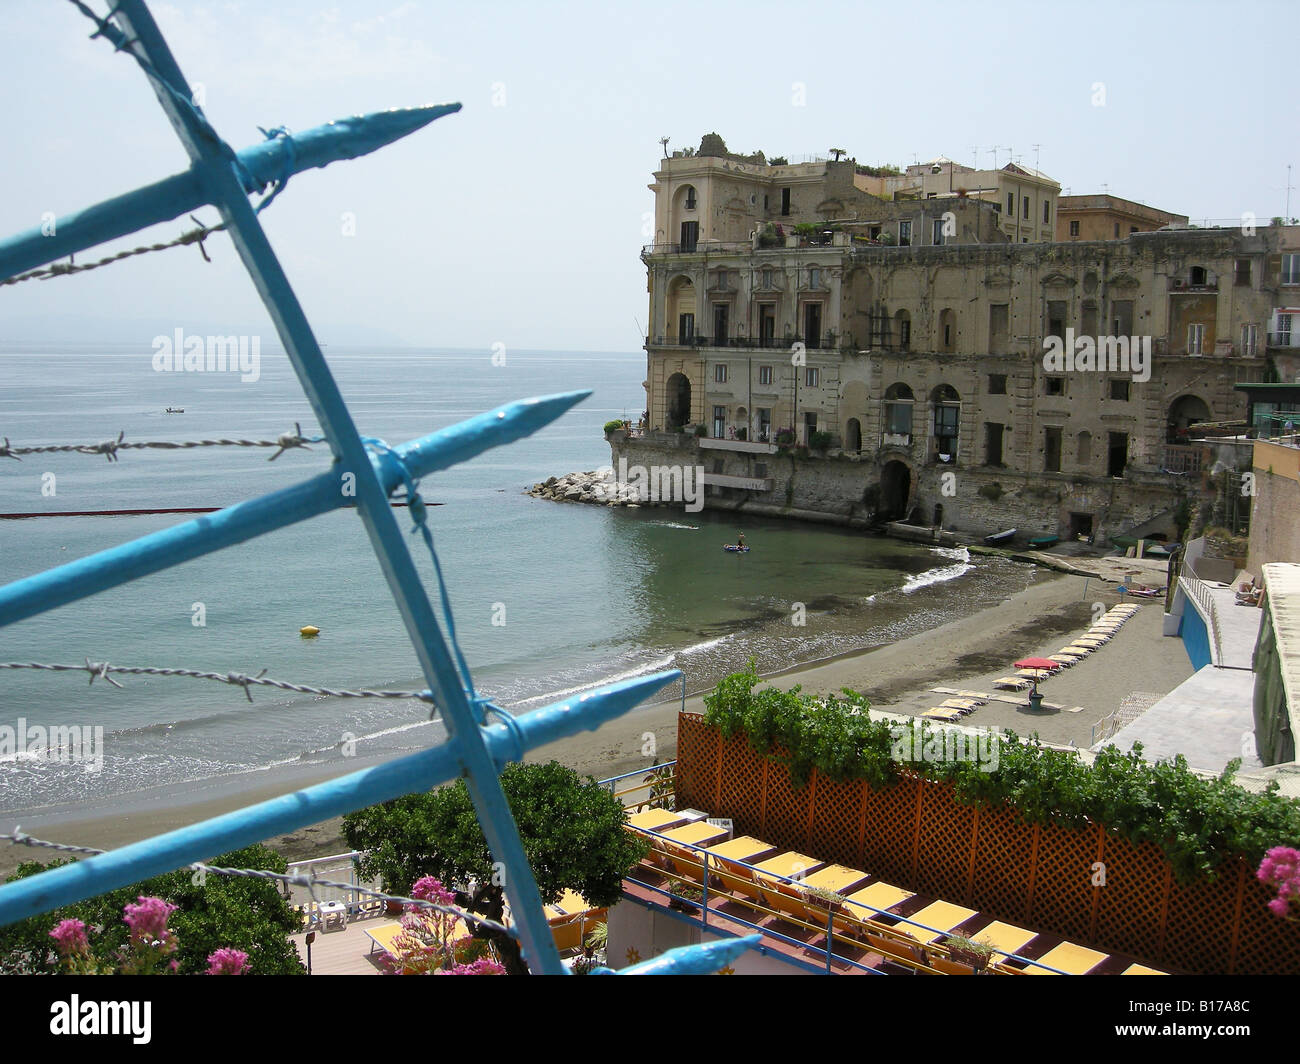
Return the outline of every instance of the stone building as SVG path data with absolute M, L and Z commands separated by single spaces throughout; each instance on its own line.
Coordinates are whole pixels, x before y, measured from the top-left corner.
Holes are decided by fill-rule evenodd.
M 1187 444 L 1190 424 L 1243 420 L 1247 409 L 1238 382 L 1268 380 L 1270 347 L 1281 334 L 1278 315 L 1300 262 L 1280 252 L 1291 234 L 1280 228 L 1139 232 L 1119 241 L 1016 243 L 1001 229 L 998 205 L 967 196 L 887 202 L 851 185 L 851 162 L 807 164 L 799 169 L 699 156 L 664 160 L 656 178 L 658 236 L 687 232 L 690 241 L 659 241 L 643 250 L 650 292 L 646 436 L 616 443 L 636 462 L 682 460 L 682 428 L 706 434 L 696 445 L 712 489 L 708 504 L 770 513 L 806 511 L 850 522 L 906 517 L 923 524 L 987 534 L 1010 526 L 1035 535 L 1173 534 L 1201 480 L 1202 449 Z M 797 220 L 776 238 L 766 229 L 775 217 Z M 904 210 L 919 211 L 899 242 Z M 698 229 L 682 230 L 689 212 L 699 212 Z

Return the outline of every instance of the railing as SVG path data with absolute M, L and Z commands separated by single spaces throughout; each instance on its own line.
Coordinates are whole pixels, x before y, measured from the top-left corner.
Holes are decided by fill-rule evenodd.
M 1201 473 L 1205 448 L 1198 446 L 1169 444 L 1162 448 L 1160 469 L 1165 472 L 1182 474 L 1187 473 Z
M 736 893 L 713 888 L 713 897 L 740 905 L 755 914 L 753 921 L 709 906 L 713 869 L 724 870 L 723 860 L 704 847 L 684 843 L 654 831 L 628 825 L 628 829 L 658 840 L 674 848 L 688 851 L 700 859 L 701 883 L 690 883 L 702 892 L 701 901 L 688 903 L 700 909 L 699 920 L 681 917 L 719 935 L 730 933 L 709 921 L 710 913 L 717 919 L 740 925 L 765 937 L 816 955 L 828 975 L 835 963 L 873 974 L 886 974 L 834 950 L 837 943 L 858 950 L 870 950 L 868 945 L 834 930 L 834 916 L 828 913 L 827 925 L 813 925 Z M 853 902 L 854 906 L 872 914 L 868 919 L 879 925 L 870 931 L 890 940 L 900 935 L 894 928 L 905 925 L 938 937 L 927 943 L 915 938 L 897 940 L 900 946 L 918 948 L 927 954 L 945 955 L 946 950 L 936 944 L 955 931 L 930 926 L 862 902 Z M 781 876 L 745 862 L 727 858 L 724 866 L 742 869 L 754 876 L 802 889 L 802 878 Z M 786 935 L 756 921 L 768 917 L 775 917 L 805 931 L 815 932 L 825 944 L 819 945 Z M 1071 974 L 1023 956 L 998 950 L 998 965 L 1011 960 L 1054 974 Z M 672 891 L 637 878 L 630 872 L 625 880 L 653 894 L 673 898 Z M 930 971 L 929 966 L 918 957 L 913 970 Z M 654 868 L 655 872 L 671 879 L 676 878 L 670 870 Z M 886 957 L 892 963 L 908 965 L 904 958 Z
M 1216 600 L 1209 587 L 1189 570 L 1185 568 L 1180 577 L 1188 594 L 1199 607 L 1210 634 L 1213 651 L 1212 663 L 1218 666 L 1222 659 L 1219 619 Z
M 750 241 L 738 242 L 722 242 L 698 240 L 694 243 L 655 243 L 643 245 L 640 252 L 642 259 L 656 255 L 672 255 L 714 253 L 747 253 L 754 248 Z
M 635 770 L 599 781 L 600 786 L 622 800 L 624 805 L 630 808 L 666 808 L 675 804 L 675 768 L 678 763 L 674 760 Z M 620 788 L 619 784 L 637 776 L 641 779 L 637 785 Z M 646 795 L 639 800 L 629 801 L 628 796 L 642 793 Z
M 759 349 L 791 349 L 795 343 L 802 343 L 807 350 L 822 350 L 848 349 L 852 343 L 851 337 L 843 336 L 833 332 L 829 332 L 810 341 L 800 335 L 764 337 L 711 337 L 696 333 L 687 339 L 660 336 L 656 337 L 646 336 L 645 346 L 667 347 Z
M 459 103 L 347 118 L 291 136 L 281 128 L 256 147 L 234 153 L 205 115 L 143 0 L 115 0 L 108 20 L 79 5 L 114 50 L 133 59 L 146 74 L 191 163 L 188 170 L 84 211 L 60 216 L 57 229 L 43 225 L 0 243 L 0 281 L 208 205 L 216 207 L 279 335 L 334 456 L 332 467 L 307 481 L 0 588 L 0 627 L 333 510 L 356 507 L 447 732 L 445 741 L 429 749 L 0 887 L 0 926 L 70 904 L 370 805 L 464 777 L 491 853 L 508 878 L 517 936 L 532 971 L 565 973 L 515 822 L 500 784 L 498 765 L 521 759 L 527 751 L 619 716 L 680 673 L 675 670 L 619 684 L 491 726 L 490 716 L 509 716 L 478 695 L 455 637 L 446 589 L 440 589 L 450 646 L 389 502 L 403 485 L 412 515 L 431 553 L 433 546 L 416 486 L 418 478 L 534 432 L 559 417 L 588 393 L 575 393 L 517 402 L 399 448 L 361 438 L 296 296 L 248 198 L 275 185 L 258 206 L 261 211 L 300 170 L 368 153 L 460 109 Z M 668 962 L 673 971 L 707 971 L 730 962 L 698 948 Z

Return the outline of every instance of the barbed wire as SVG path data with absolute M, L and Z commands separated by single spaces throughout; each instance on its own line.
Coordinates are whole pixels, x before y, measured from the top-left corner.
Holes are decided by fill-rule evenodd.
M 398 691 L 363 689 L 336 689 L 292 683 L 265 677 L 265 668 L 254 677 L 238 672 L 220 673 L 180 668 L 121 666 L 87 660 L 80 665 L 22 662 L 0 662 L 0 670 L 28 670 L 90 672 L 90 684 L 98 677 L 120 690 L 123 686 L 112 679 L 111 673 L 135 675 L 170 676 L 202 679 L 241 687 L 251 704 L 250 686 L 265 686 L 293 692 L 327 697 L 352 698 L 411 699 L 433 704 L 435 700 L 430 691 Z
M 130 257 L 197 243 L 205 261 L 211 261 L 202 242 L 211 234 L 225 230 L 227 226 L 223 222 L 209 228 L 191 214 L 197 228 L 186 231 L 171 241 L 127 249 L 96 261 L 80 265 L 71 260 L 67 263 L 57 263 L 8 278 L 0 281 L 0 286 L 8 286 L 34 279 L 43 280 L 97 269 Z
M 361 894 L 376 900 L 389 901 L 435 911 L 476 923 L 487 929 L 503 933 L 518 940 L 517 930 L 470 911 L 440 903 L 393 894 L 356 884 L 319 878 L 314 872 L 310 875 L 277 873 L 269 870 L 228 868 L 210 865 L 203 862 L 194 862 L 185 867 L 195 871 L 237 878 L 257 878 L 307 888 L 315 902 L 319 903 L 320 899 L 316 892 L 317 888 L 323 887 Z M 17 825 L 12 833 L 0 833 L 0 840 L 6 840 L 15 845 L 50 848 L 59 851 L 95 856 L 109 852 L 102 849 L 65 844 L 39 839 L 22 832 Z
M 295 423 L 294 432 L 281 434 L 274 440 L 253 440 L 238 438 L 224 438 L 184 441 L 159 441 L 125 442 L 123 430 L 116 439 L 93 444 L 75 444 L 14 447 L 6 436 L 0 450 L 0 458 L 11 458 L 21 461 L 20 455 L 48 453 L 104 454 L 109 462 L 118 461 L 117 453 L 122 450 L 147 449 L 178 450 L 215 446 L 278 448 L 267 460 L 273 461 L 289 449 L 311 449 L 307 444 L 325 442 L 324 436 L 302 437 L 300 423 Z

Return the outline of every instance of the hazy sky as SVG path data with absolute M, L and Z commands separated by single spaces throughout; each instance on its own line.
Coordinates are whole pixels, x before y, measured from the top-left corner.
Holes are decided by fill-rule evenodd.
M 1286 208 L 1287 163 L 1296 162 L 1297 98 L 1286 46 L 1297 10 L 1289 3 L 816 3 L 582 4 L 268 0 L 174 0 L 150 5 L 190 82 L 203 84 L 209 118 L 236 150 L 259 140 L 258 126 L 301 130 L 342 115 L 421 103 L 461 101 L 465 110 L 370 156 L 301 174 L 261 217 L 322 341 L 446 346 L 636 351 L 646 322 L 645 270 L 638 258 L 661 136 L 679 149 L 717 131 L 733 151 L 809 156 L 840 146 L 863 163 L 908 163 L 942 154 L 984 166 L 1013 154 L 1077 194 L 1103 190 L 1202 219 L 1270 218 Z M 1 111 L 0 234 L 7 235 L 182 169 L 187 161 L 141 72 L 102 40 L 69 2 L 5 0 L 0 62 L 7 106 Z M 0 289 L 0 339 L 149 341 L 176 327 L 272 332 L 227 238 L 210 240 L 210 265 L 192 247 L 146 256 L 84 275 Z M 148 231 L 149 241 L 171 238 L 190 226 L 181 220 Z M 134 238 L 78 256 L 83 262 L 137 242 Z M 343 212 L 356 214 L 356 236 L 341 235 Z

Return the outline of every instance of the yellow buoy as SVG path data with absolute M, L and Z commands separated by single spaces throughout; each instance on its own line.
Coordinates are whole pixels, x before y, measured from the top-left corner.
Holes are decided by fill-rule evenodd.
M 318 635 L 320 631 L 318 627 L 310 625 L 300 628 L 300 635 L 305 638 L 312 638 Z

